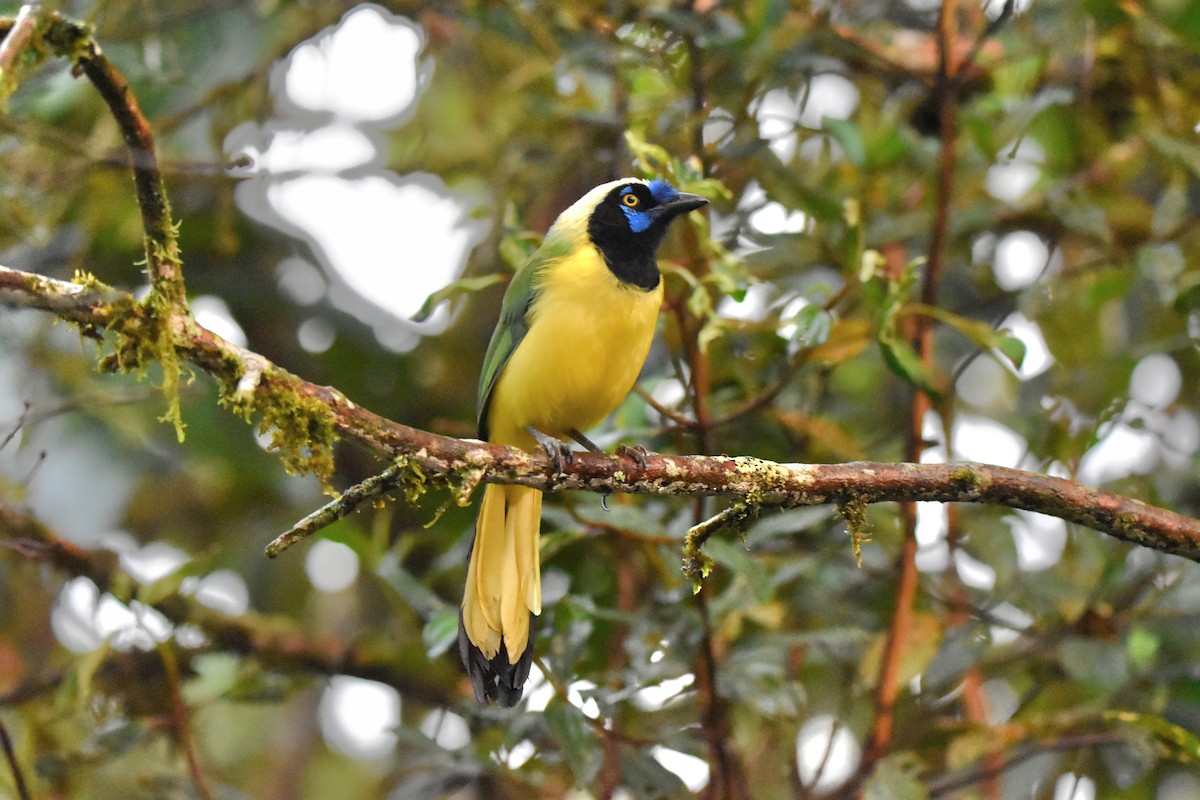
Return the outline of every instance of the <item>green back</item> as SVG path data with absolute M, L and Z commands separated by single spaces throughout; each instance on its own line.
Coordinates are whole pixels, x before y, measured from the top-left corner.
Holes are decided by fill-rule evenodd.
M 505 293 L 499 319 L 486 352 L 478 390 L 478 438 L 488 440 L 487 415 L 492 392 L 499 377 L 508 361 L 528 330 L 528 314 L 537 293 L 536 279 L 542 270 L 571 252 L 571 246 L 557 237 L 548 236 L 544 242 L 516 272 Z

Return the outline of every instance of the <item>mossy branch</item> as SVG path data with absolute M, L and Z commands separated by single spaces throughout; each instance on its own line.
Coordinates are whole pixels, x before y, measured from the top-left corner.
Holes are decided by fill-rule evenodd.
M 1122 540 L 1200 562 L 1200 521 L 1132 499 L 1085 487 L 1071 481 L 1031 472 L 977 463 L 931 464 L 859 462 L 840 464 L 779 464 L 751 457 L 647 455 L 643 466 L 627 458 L 580 453 L 557 475 L 544 453 L 523 451 L 505 446 L 441 436 L 380 417 L 349 400 L 335 388 L 313 384 L 197 325 L 174 342 L 177 356 L 216 379 L 223 400 L 244 414 L 260 414 L 267 425 L 285 425 L 288 440 L 280 442 L 290 469 L 328 475 L 332 465 L 332 444 L 337 437 L 358 441 L 390 459 L 405 457 L 408 465 L 430 479 L 528 485 L 545 491 L 576 490 L 666 495 L 723 495 L 766 509 L 831 503 L 847 508 L 888 501 L 982 502 L 1043 513 L 1097 530 Z M 0 303 L 46 310 L 91 332 L 121 324 L 138 304 L 130 295 L 93 280 L 82 286 L 0 266 Z M 395 485 L 384 481 L 379 488 L 387 492 L 410 476 L 397 475 Z
M 9 65 L 22 62 L 21 53 L 32 53 L 37 61 L 47 54 L 69 59 L 75 75 L 85 75 L 109 108 L 127 146 L 144 232 L 144 262 L 152 290 L 143 301 L 124 305 L 121 324 L 110 326 L 116 333 L 116 350 L 104 365 L 144 375 L 147 365 L 158 362 L 162 371 L 162 389 L 168 408 L 161 419 L 172 424 L 180 441 L 184 438 L 184 426 L 179 407 L 179 388 L 185 374 L 174 345 L 177 338 L 185 337 L 195 325 L 187 304 L 178 239 L 178 223 L 173 220 L 164 182 L 158 166 L 152 130 L 125 78 L 105 56 L 87 25 L 69 19 L 56 12 L 44 12 L 36 4 L 23 5 L 15 19 L 0 19 L 0 101 L 16 90 L 21 73 Z
M 642 463 L 581 453 L 562 475 L 553 474 L 544 454 L 437 435 L 384 419 L 354 404 L 336 389 L 314 385 L 197 325 L 188 310 L 178 241 L 149 126 L 123 76 L 109 62 L 85 25 L 26 5 L 17 19 L 0 19 L 0 65 L 14 64 L 25 48 L 70 59 L 76 72 L 87 76 L 107 104 L 127 143 L 146 239 L 145 260 L 152 291 L 142 302 L 83 273 L 70 283 L 0 266 L 0 302 L 45 310 L 79 326 L 84 335 L 112 334 L 113 351 L 102 360 L 107 367 L 143 372 L 151 362 L 162 365 L 169 419 L 182 437 L 177 395 L 185 361 L 212 376 L 220 385 L 220 401 L 248 420 L 258 417 L 290 472 L 311 472 L 326 480 L 333 470 L 333 445 L 338 436 L 358 440 L 402 465 L 375 486 L 380 492 L 441 477 L 464 500 L 478 481 L 527 485 L 547 491 L 573 489 L 673 495 L 729 495 L 737 508 L 766 508 L 833 503 L 850 511 L 851 532 L 860 531 L 861 510 L 867 504 L 888 501 L 950 501 L 988 503 L 1044 513 L 1099 530 L 1117 538 L 1200 561 L 1200 522 L 1169 511 L 1044 475 L 980 464 L 777 464 L 749 457 L 651 455 Z M 343 502 L 338 513 L 348 513 L 355 504 Z M 20 73 L 4 72 L 4 81 Z

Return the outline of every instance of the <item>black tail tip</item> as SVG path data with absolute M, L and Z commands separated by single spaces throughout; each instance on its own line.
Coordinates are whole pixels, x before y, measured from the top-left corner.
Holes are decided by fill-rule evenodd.
M 472 643 L 467 635 L 460 610 L 458 634 L 459 653 L 472 684 L 477 700 L 482 703 L 494 702 L 505 708 L 513 707 L 521 700 L 526 682 L 532 665 L 533 615 L 531 614 L 529 641 L 516 663 L 510 663 L 505 644 L 502 640 L 499 652 L 491 659 L 487 659 L 479 648 Z

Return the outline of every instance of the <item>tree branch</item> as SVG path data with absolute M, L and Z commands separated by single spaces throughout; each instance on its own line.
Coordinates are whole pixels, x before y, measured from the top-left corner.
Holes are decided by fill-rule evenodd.
M 954 175 L 956 148 L 957 65 L 955 61 L 954 44 L 957 39 L 957 0 L 942 0 L 937 27 L 939 66 L 935 88 L 938 103 L 940 148 L 934 214 L 920 298 L 926 306 L 935 307 L 945 262 Z M 917 511 L 914 501 L 903 503 L 904 537 L 897 563 L 896 603 L 885 641 L 875 693 L 875 713 L 859 776 L 863 776 L 887 750 L 893 736 L 895 705 L 900 693 L 899 678 L 911 628 L 918 584 L 916 527 Z M 929 392 L 917 387 L 911 402 L 906 458 L 917 463 L 926 447 L 922 432 L 925 419 L 934 406 Z M 924 368 L 931 374 L 934 363 L 933 318 L 921 315 L 912 320 L 914 348 Z
M 201 800 L 214 800 L 214 795 L 205 780 L 190 727 L 191 719 L 191 710 L 187 705 L 182 694 L 178 664 L 171 641 L 158 644 L 157 648 L 170 691 L 171 709 L 171 725 L 178 743 L 183 752 L 195 792 Z
M 278 618 L 250 612 L 233 617 L 210 608 L 188 596 L 175 594 L 151 605 L 174 625 L 193 624 L 206 635 L 208 643 L 179 651 L 188 658 L 210 651 L 225 651 L 254 656 L 264 667 L 283 673 L 300 673 L 326 675 L 344 674 L 388 684 L 405 696 L 441 707 L 452 705 L 458 696 L 452 686 L 412 672 L 394 658 L 394 649 L 374 647 L 367 643 L 350 643 L 334 637 L 311 634 L 295 623 L 284 623 Z M 114 553 L 77 547 L 20 510 L 0 504 L 0 546 L 31 560 L 43 562 L 70 575 L 88 577 L 104 593 L 119 575 L 120 565 Z M 44 688 L 41 682 L 0 700 L 15 705 Z
M 6 35 L 0 43 L 0 100 L 5 99 L 11 88 L 15 88 L 15 82 L 10 74 L 16 66 L 18 58 L 28 45 L 38 24 L 39 7 L 27 3 L 20 8 Z
M 958 774 L 933 785 L 929 788 L 929 798 L 937 798 L 952 794 L 967 787 L 993 778 L 1033 757 L 1056 751 L 1081 749 L 1092 750 L 1099 747 L 1118 744 L 1126 740 L 1115 733 L 1098 732 L 1068 735 L 1048 740 L 1029 742 L 1025 748 L 1003 759 L 997 759 L 994 753 L 987 756 L 977 765 Z
M 0 720 L 0 745 L 9 764 L 13 777 L 18 796 L 22 800 L 32 800 L 29 791 L 9 733 L 1 718 Z
M 108 107 L 121 132 L 129 153 L 138 203 L 146 237 L 146 263 L 152 289 L 174 313 L 187 314 L 187 306 L 176 232 L 164 183 L 157 165 L 156 151 L 151 127 L 124 77 L 105 56 L 87 28 L 56 13 L 46 14 L 46 29 L 42 39 L 59 55 L 72 59 L 76 70 L 86 75 Z
M 458 484 L 482 473 L 482 482 L 526 485 L 546 491 L 577 490 L 665 495 L 738 497 L 764 509 L 851 502 L 927 501 L 984 503 L 1043 513 L 1095 529 L 1119 539 L 1200 562 L 1200 521 L 1133 499 L 1084 487 L 1068 480 L 1015 469 L 976 463 L 936 464 L 857 462 L 838 464 L 781 464 L 751 457 L 647 455 L 645 468 L 626 458 L 579 453 L 559 476 L 543 452 L 527 452 L 505 446 L 441 436 L 385 419 L 352 402 L 334 388 L 309 383 L 260 356 L 197 326 L 193 333 L 175 342 L 179 354 L 222 384 L 235 386 L 252 364 L 262 372 L 252 391 L 256 396 L 289 391 L 316 404 L 340 437 L 355 440 L 391 458 L 403 456 L 426 478 Z M 117 316 L 108 300 L 119 306 L 135 303 L 130 295 L 92 280 L 84 286 L 0 267 L 0 303 L 50 311 L 64 319 L 95 331 Z M 413 480 L 410 469 L 403 480 Z

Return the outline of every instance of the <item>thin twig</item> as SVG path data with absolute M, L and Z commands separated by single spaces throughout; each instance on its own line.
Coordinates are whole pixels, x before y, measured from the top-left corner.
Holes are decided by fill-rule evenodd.
M 916 504 L 907 501 L 901 508 L 904 524 L 904 536 L 897 564 L 899 572 L 896 591 L 896 603 L 886 637 L 875 695 L 875 715 L 858 777 L 865 777 L 873 764 L 886 753 L 893 735 L 895 706 L 900 692 L 900 675 L 908 644 L 919 577 L 916 565 Z M 939 74 L 937 84 L 941 144 L 934 217 L 921 294 L 922 303 L 936 307 L 941 274 L 944 267 L 955 162 L 955 105 L 957 98 L 955 79 L 957 66 L 954 62 L 954 45 L 957 34 L 957 0 L 943 0 L 938 21 Z M 919 388 L 913 396 L 909 421 L 909 433 L 906 458 L 917 463 L 926 446 L 922 434 L 924 420 L 932 408 L 932 398 Z M 925 315 L 910 320 L 915 327 L 914 345 L 923 365 L 928 369 L 933 365 L 933 320 Z
M 214 796 L 208 786 L 201 770 L 193 739 L 190 730 L 190 712 L 182 696 L 178 665 L 172 643 L 168 641 L 158 645 L 158 651 L 170 689 L 172 714 L 171 721 L 176 738 L 184 754 L 194 789 L 201 800 L 214 800 Z
M 1020 752 L 999 761 L 986 757 L 978 764 L 960 774 L 935 784 L 929 788 L 928 797 L 935 798 L 950 795 L 964 788 L 996 776 L 1030 759 L 1048 752 L 1063 750 L 1088 749 L 1108 745 L 1118 744 L 1126 740 L 1121 735 L 1110 733 L 1089 733 L 1072 735 L 1046 741 L 1029 742 L 1027 747 Z
M 77 66 L 89 79 L 109 108 L 110 112 L 120 128 L 129 153 L 138 203 L 146 236 L 146 264 L 153 290 L 176 312 L 184 312 L 187 307 L 175 228 L 163 179 L 157 165 L 156 149 L 151 128 L 125 78 L 105 56 L 87 31 L 55 14 L 55 22 L 61 29 L 65 47 L 72 47 L 65 54 L 75 57 Z
M 287 531 L 281 534 L 268 544 L 265 550 L 267 557 L 274 558 L 288 548 L 348 515 L 363 503 L 386 494 L 404 477 L 403 473 L 408 469 L 407 465 L 393 464 L 379 474 L 365 480 L 345 491 L 341 496 L 303 518 Z
M 12 70 L 23 50 L 27 47 L 39 21 L 40 7 L 34 3 L 21 6 L 8 32 L 0 42 L 0 80 L 5 82 L 10 79 L 3 74 Z
M 711 587 L 697 583 L 697 572 L 691 574 L 696 590 L 694 596 L 702 622 L 694 666 L 695 684 L 700 703 L 700 730 L 707 752 L 711 776 L 703 796 L 712 800 L 749 800 L 749 790 L 740 758 L 733 746 L 728 700 L 720 694 L 718 686 L 718 652 L 708 604 Z M 682 334 L 683 348 L 691 379 L 692 412 L 695 422 L 692 430 L 698 451 L 708 453 L 712 450 L 709 398 L 711 387 L 710 355 L 700 346 L 699 337 L 703 322 L 687 312 L 687 303 L 676 303 L 673 308 Z M 705 570 L 705 560 L 700 555 L 695 540 L 702 540 L 704 530 L 711 534 L 718 526 L 734 516 L 734 512 L 718 514 L 706 529 L 705 504 L 698 498 L 693 504 L 694 523 L 702 531 L 694 537 L 689 534 L 692 548 L 685 547 L 684 564 L 690 564 L 702 574 Z M 689 241 L 689 265 L 694 272 L 707 272 L 708 266 L 700 254 L 694 238 Z
M 0 543 L 0 548 L 9 550 L 29 559 L 45 563 L 74 575 L 87 577 L 103 592 L 107 590 L 118 565 L 118 557 L 110 551 L 86 549 L 52 533 L 49 529 L 26 514 L 8 505 L 0 504 Z
M 13 427 L 0 441 L 0 450 L 3 450 L 16 436 L 26 424 L 31 405 L 27 400 L 23 405 L 23 410 Z
M 20 800 L 31 800 L 31 795 L 29 791 L 10 736 L 2 718 L 0 718 L 0 745 L 3 749 L 13 775 L 16 788 Z
M 1011 18 L 1015 11 L 1015 0 L 1005 0 L 1004 4 L 999 15 L 986 26 L 959 63 L 959 67 L 951 79 L 960 87 L 971 75 L 970 67 L 974 66 L 983 47 Z
M 58 670 L 27 679 L 5 693 L 0 694 L 0 707 L 8 707 L 20 705 L 58 688 L 66 677 L 66 672 Z
M 758 506 L 739 502 L 724 509 L 711 518 L 701 521 L 690 528 L 685 537 L 683 552 L 683 573 L 693 581 L 694 586 L 698 592 L 702 579 L 706 577 L 712 566 L 712 561 L 701 553 L 702 546 L 714 533 L 723 528 L 728 527 L 739 530 L 744 527 L 744 523 L 758 513 Z
M 657 401 L 650 392 L 638 384 L 633 391 L 649 406 L 665 418 L 670 420 L 681 429 L 690 429 L 695 425 L 695 421 L 675 410 L 669 408 Z

